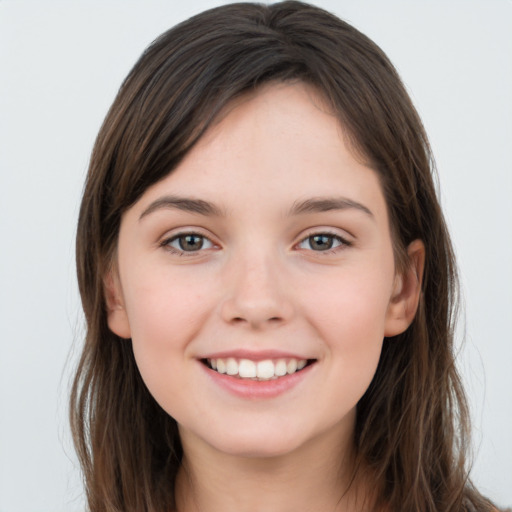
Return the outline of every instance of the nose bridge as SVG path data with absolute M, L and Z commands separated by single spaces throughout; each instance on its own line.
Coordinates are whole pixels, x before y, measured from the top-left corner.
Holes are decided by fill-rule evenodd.
M 232 259 L 227 265 L 225 276 L 229 284 L 222 306 L 222 313 L 224 320 L 233 323 L 242 323 L 257 328 L 267 325 L 281 324 L 289 319 L 292 314 L 292 306 L 283 284 L 284 276 L 279 254 L 270 248 L 249 246 L 233 255 Z

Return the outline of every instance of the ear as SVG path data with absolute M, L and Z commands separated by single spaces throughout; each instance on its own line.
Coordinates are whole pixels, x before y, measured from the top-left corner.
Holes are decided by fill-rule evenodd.
M 131 332 L 127 314 L 124 303 L 120 280 L 117 271 L 114 269 L 110 269 L 104 279 L 104 290 L 107 308 L 107 317 L 109 329 L 115 334 L 122 338 L 128 339 L 131 338 Z
M 407 249 L 408 263 L 407 269 L 403 273 L 395 275 L 395 280 L 393 292 L 388 308 L 386 316 L 385 331 L 385 336 L 390 337 L 400 334 L 406 330 L 412 322 L 417 310 L 421 293 L 423 275 L 425 260 L 425 248 L 422 240 L 414 240 Z

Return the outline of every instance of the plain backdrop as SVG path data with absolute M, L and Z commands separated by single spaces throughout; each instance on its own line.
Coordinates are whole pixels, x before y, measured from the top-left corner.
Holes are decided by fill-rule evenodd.
M 70 371 L 84 331 L 74 273 L 74 234 L 80 195 L 94 138 L 121 82 L 144 48 L 160 33 L 190 15 L 220 3 L 206 0 L 170 1 L 67 2 L 0 0 L 0 512 L 72 512 L 84 510 L 84 497 L 67 425 L 67 399 Z M 384 49 L 400 72 L 425 123 L 438 162 L 442 200 L 458 254 L 466 308 L 458 333 L 458 340 L 466 339 L 458 361 L 469 391 L 474 427 L 474 480 L 481 490 L 502 505 L 512 505 L 512 24 L 512 3 L 507 0 L 456 1 L 372 0 L 319 0 L 313 2 L 334 12 L 366 33 Z

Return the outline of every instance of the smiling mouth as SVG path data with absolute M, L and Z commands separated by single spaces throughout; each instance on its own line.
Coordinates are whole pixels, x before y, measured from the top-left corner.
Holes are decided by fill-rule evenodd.
M 294 374 L 317 361 L 313 359 L 298 359 L 294 358 L 268 359 L 257 361 L 253 361 L 249 359 L 223 358 L 212 358 L 210 359 L 203 359 L 202 362 L 209 368 L 217 373 L 224 374 L 240 379 L 247 379 L 257 381 L 262 381 L 275 380 L 285 376 Z

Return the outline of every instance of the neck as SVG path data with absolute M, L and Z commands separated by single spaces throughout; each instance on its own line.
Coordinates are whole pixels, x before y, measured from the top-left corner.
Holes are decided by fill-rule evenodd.
M 237 456 L 218 452 L 210 446 L 198 443 L 197 438 L 191 442 L 190 434 L 182 435 L 184 451 L 183 463 L 176 482 L 177 512 L 252 512 L 266 510 L 274 512 L 327 512 L 355 512 L 369 509 L 365 500 L 364 485 L 360 478 L 354 478 L 352 435 L 339 438 L 339 430 L 330 435 L 311 441 L 293 452 L 282 455 L 262 458 Z

